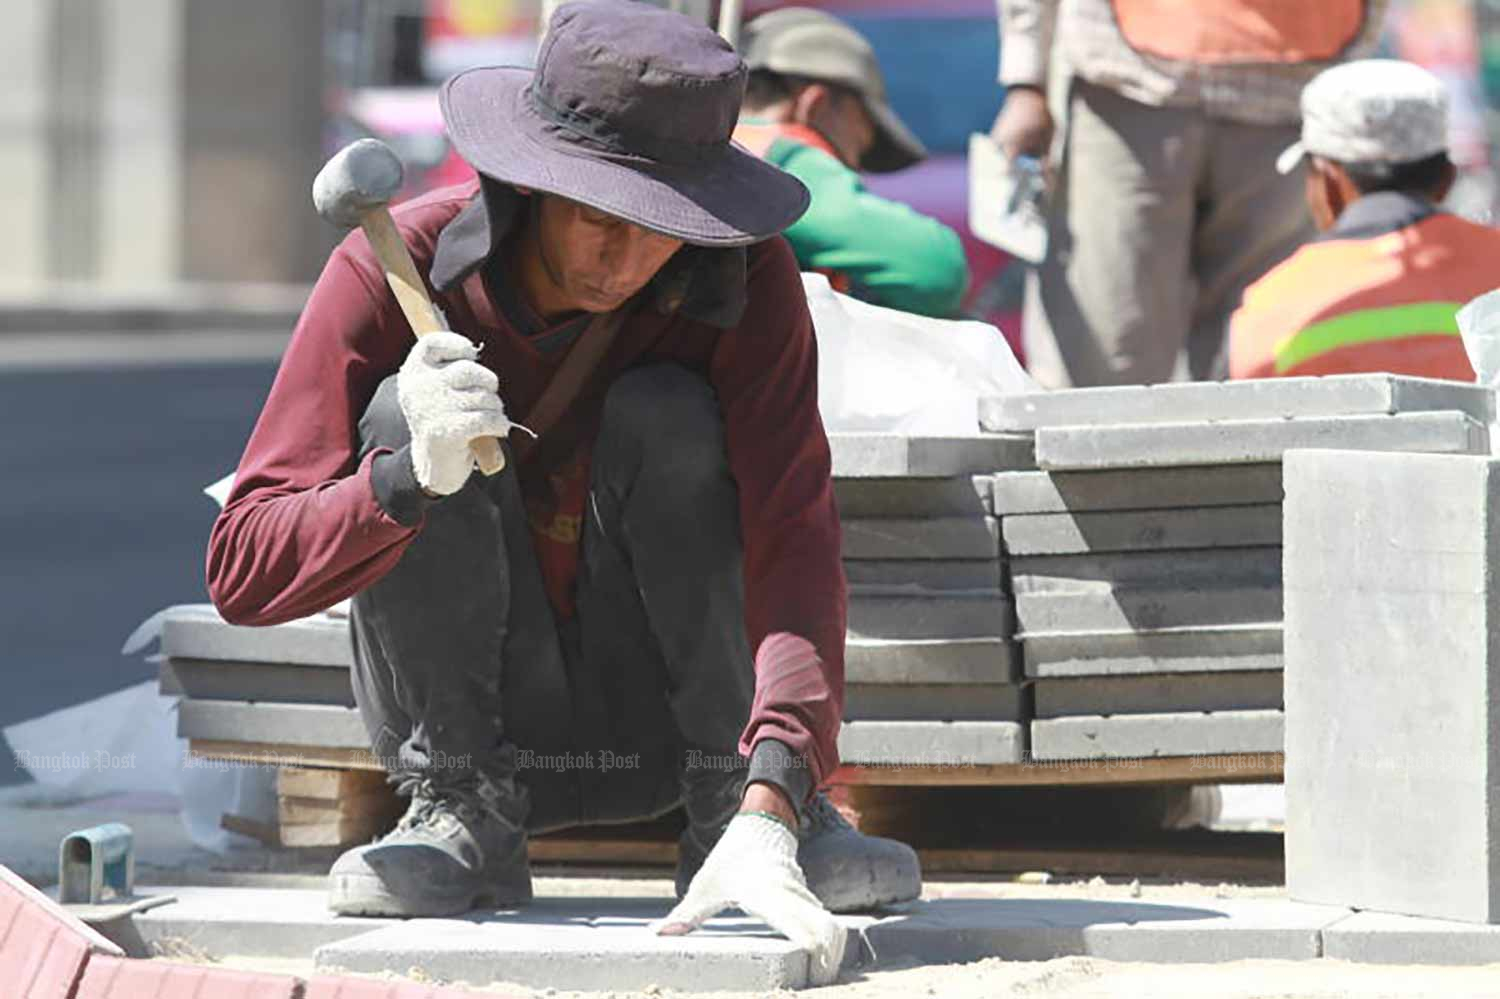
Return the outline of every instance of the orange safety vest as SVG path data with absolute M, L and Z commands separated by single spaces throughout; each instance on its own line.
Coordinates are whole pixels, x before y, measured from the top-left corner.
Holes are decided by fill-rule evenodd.
M 1500 231 L 1440 211 L 1397 230 L 1367 238 L 1333 239 L 1307 244 L 1246 290 L 1241 307 L 1232 317 L 1230 335 L 1230 377 L 1245 378 L 1381 372 L 1470 381 L 1476 379 L 1459 335 L 1455 314 L 1465 302 L 1500 285 Z
M 1332 61 L 1360 36 L 1366 14 L 1364 0 L 1114 0 L 1112 4 L 1121 35 L 1131 47 L 1144 55 L 1197 64 L 1294 63 Z

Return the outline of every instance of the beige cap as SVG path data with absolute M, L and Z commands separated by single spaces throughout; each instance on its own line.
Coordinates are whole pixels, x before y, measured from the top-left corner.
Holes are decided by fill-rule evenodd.
M 812 8 L 788 6 L 753 19 L 745 27 L 741 42 L 741 55 L 750 69 L 808 78 L 844 86 L 859 95 L 876 128 L 876 140 L 859 165 L 870 172 L 889 172 L 909 166 L 927 157 L 926 149 L 888 104 L 885 82 L 871 45 L 858 31 L 831 15 Z

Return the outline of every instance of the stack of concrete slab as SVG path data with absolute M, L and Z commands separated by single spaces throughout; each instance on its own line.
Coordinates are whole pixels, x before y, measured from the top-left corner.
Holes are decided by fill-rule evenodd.
M 321 615 L 263 629 L 228 625 L 210 605 L 181 605 L 163 612 L 159 684 L 163 693 L 179 695 L 178 736 L 191 739 L 274 747 L 312 747 L 324 749 L 367 749 L 369 742 L 354 706 L 350 676 L 352 657 L 347 620 Z
M 1291 447 L 1486 454 L 1493 399 L 1488 391 L 1459 383 L 1378 375 L 1074 390 L 987 400 L 980 408 L 985 431 L 1034 434 L 1038 471 L 997 473 L 991 482 L 991 510 L 999 520 L 1026 677 L 1034 698 L 1030 753 L 1037 759 L 1186 756 L 1282 751 L 1282 455 Z
M 977 435 L 947 438 L 838 434 L 831 436 L 835 492 L 842 520 L 844 562 L 850 585 L 845 720 L 839 748 L 846 763 L 884 765 L 1009 764 L 1024 759 L 1026 715 L 1015 648 L 1013 604 L 1005 588 L 996 521 L 989 513 L 989 476 L 997 471 L 1035 467 L 1031 435 Z

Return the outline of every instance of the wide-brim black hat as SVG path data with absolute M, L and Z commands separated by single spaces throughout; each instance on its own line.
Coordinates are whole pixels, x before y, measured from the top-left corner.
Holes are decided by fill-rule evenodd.
M 784 230 L 805 212 L 810 196 L 801 182 L 731 143 L 730 137 L 740 109 L 746 74 L 744 63 L 718 35 L 689 18 L 642 4 L 605 0 L 562 5 L 554 15 L 535 70 L 507 67 L 474 68 L 447 80 L 440 90 L 440 104 L 450 138 L 458 152 L 479 172 L 507 184 L 565 197 L 694 245 L 731 246 L 754 243 Z

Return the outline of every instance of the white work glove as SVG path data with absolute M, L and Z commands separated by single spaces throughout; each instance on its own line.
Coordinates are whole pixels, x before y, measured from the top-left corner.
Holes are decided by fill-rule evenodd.
M 846 944 L 846 931 L 824 908 L 808 888 L 796 861 L 797 839 L 794 833 L 774 818 L 753 814 L 736 814 L 694 878 L 683 900 L 663 919 L 650 925 L 655 933 L 673 935 L 688 932 L 732 905 L 759 919 L 809 953 L 813 985 L 829 984 L 838 974 Z
M 498 393 L 498 376 L 477 362 L 478 347 L 466 338 L 449 330 L 419 337 L 397 375 L 397 396 L 411 433 L 411 455 L 416 478 L 423 488 L 438 495 L 449 495 L 463 488 L 476 464 L 468 442 L 483 437 L 505 438 L 512 427 Z

